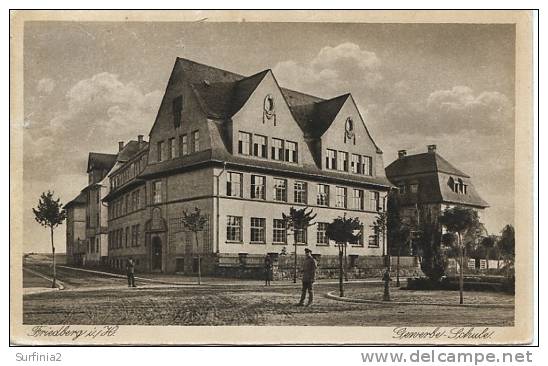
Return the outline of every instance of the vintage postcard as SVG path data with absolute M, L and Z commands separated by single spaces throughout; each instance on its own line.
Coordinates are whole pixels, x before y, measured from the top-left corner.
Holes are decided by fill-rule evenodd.
M 11 11 L 10 43 L 11 229 L 11 343 L 21 345 L 360 344 L 524 344 L 531 341 L 533 325 L 532 108 L 532 13 L 528 11 Z

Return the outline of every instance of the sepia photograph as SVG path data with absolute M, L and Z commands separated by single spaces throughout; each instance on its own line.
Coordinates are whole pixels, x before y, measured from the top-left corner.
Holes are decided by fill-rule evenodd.
M 11 139 L 10 295 L 12 343 L 26 344 L 506 344 L 532 341 L 533 273 L 531 50 L 531 14 L 521 11 L 11 11 L 10 49 Z

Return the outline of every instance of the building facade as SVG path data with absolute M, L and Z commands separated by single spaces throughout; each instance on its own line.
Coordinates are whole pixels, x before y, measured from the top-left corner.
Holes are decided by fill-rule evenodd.
M 469 207 L 477 211 L 480 217 L 483 210 L 488 207 L 488 203 L 480 197 L 472 182 L 471 177 L 455 167 L 438 153 L 436 144 L 427 146 L 427 152 L 408 156 L 406 150 L 399 150 L 397 159 L 386 167 L 386 176 L 398 189 L 398 198 L 400 209 L 400 218 L 412 226 L 417 226 L 421 223 L 427 223 L 438 224 L 438 218 L 446 208 L 457 206 Z
M 356 216 L 362 221 L 361 240 L 348 246 L 347 253 L 356 267 L 368 257 L 381 257 L 386 251 L 385 239 L 379 235 L 374 225 L 379 213 L 385 209 L 385 199 L 391 185 L 385 176 L 381 151 L 372 139 L 351 95 L 347 94 L 327 100 L 279 87 L 272 71 L 267 70 L 248 77 L 178 58 L 175 64 L 147 144 L 138 149 L 123 163 L 108 174 L 110 191 L 102 200 L 108 207 L 108 264 L 121 269 L 129 257 L 135 259 L 137 271 L 192 273 L 197 271 L 199 256 L 202 272 L 212 274 L 261 265 L 267 252 L 275 258 L 292 252 L 295 238 L 301 256 L 307 246 L 319 259 L 336 258 L 339 248 L 325 237 L 325 226 L 338 216 Z M 292 207 L 310 207 L 317 215 L 314 226 L 288 233 L 280 219 Z M 194 211 L 197 207 L 207 219 L 206 227 L 198 235 L 198 239 L 183 226 L 183 213 Z
M 87 201 L 84 194 L 80 193 L 79 195 L 65 205 L 64 208 L 67 214 L 66 221 L 66 252 L 67 264 L 82 265 L 84 261 L 86 237 L 86 207 Z
M 89 154 L 87 171 L 88 177 L 88 185 L 82 191 L 86 198 L 86 214 L 85 218 L 86 228 L 86 248 L 84 258 L 84 264 L 92 266 L 99 265 L 104 263 L 108 254 L 107 244 L 107 222 L 108 218 L 106 208 L 103 204 L 102 200 L 108 192 L 108 182 L 107 175 L 116 162 L 117 154 L 106 154 L 93 152 Z

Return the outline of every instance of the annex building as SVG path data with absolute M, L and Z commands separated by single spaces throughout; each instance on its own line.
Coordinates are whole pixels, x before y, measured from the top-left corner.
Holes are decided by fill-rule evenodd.
M 438 225 L 438 218 L 446 208 L 456 206 L 467 207 L 477 211 L 480 216 L 483 210 L 488 207 L 488 203 L 480 196 L 473 184 L 470 176 L 457 168 L 438 153 L 436 145 L 428 145 L 426 152 L 410 155 L 404 150 L 398 151 L 398 158 L 386 167 L 386 174 L 388 178 L 398 189 L 400 212 L 400 217 L 413 227 L 417 227 L 422 223 L 429 223 Z M 440 225 L 439 230 L 443 231 Z
M 351 268 L 358 270 L 378 264 L 382 267 L 382 257 L 387 251 L 385 239 L 374 226 L 379 213 L 385 210 L 387 193 L 393 186 L 385 176 L 382 150 L 374 143 L 350 93 L 325 99 L 280 87 L 271 69 L 249 76 L 244 76 L 177 57 L 147 143 L 141 138 L 121 146 L 111 167 L 89 185 L 99 193 L 88 198 L 106 207 L 106 239 L 99 251 L 105 264 L 122 269 L 128 257 L 135 259 L 137 271 L 196 273 L 200 253 L 202 272 L 212 274 L 231 274 L 262 266 L 264 257 L 268 252 L 279 264 L 292 255 L 294 237 L 299 245 L 299 256 L 309 247 L 325 268 L 336 261 L 339 248 L 324 235 L 326 227 L 334 218 L 344 215 L 358 217 L 362 224 L 360 240 L 347 248 Z M 288 232 L 282 223 L 282 213 L 288 213 L 291 206 L 311 208 L 317 216 L 312 227 Z M 198 243 L 182 224 L 183 211 L 192 212 L 196 207 L 207 217 L 206 228 L 199 233 Z

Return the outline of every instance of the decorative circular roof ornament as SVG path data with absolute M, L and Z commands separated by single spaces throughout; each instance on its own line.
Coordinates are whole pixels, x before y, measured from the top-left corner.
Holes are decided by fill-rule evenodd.
M 266 96 L 264 100 L 264 111 L 266 115 L 269 119 L 273 117 L 274 115 L 274 100 L 273 96 L 269 94 L 269 95 Z
M 354 137 L 354 122 L 352 118 L 350 117 L 346 118 L 345 127 L 346 138 L 349 139 L 353 139 Z

